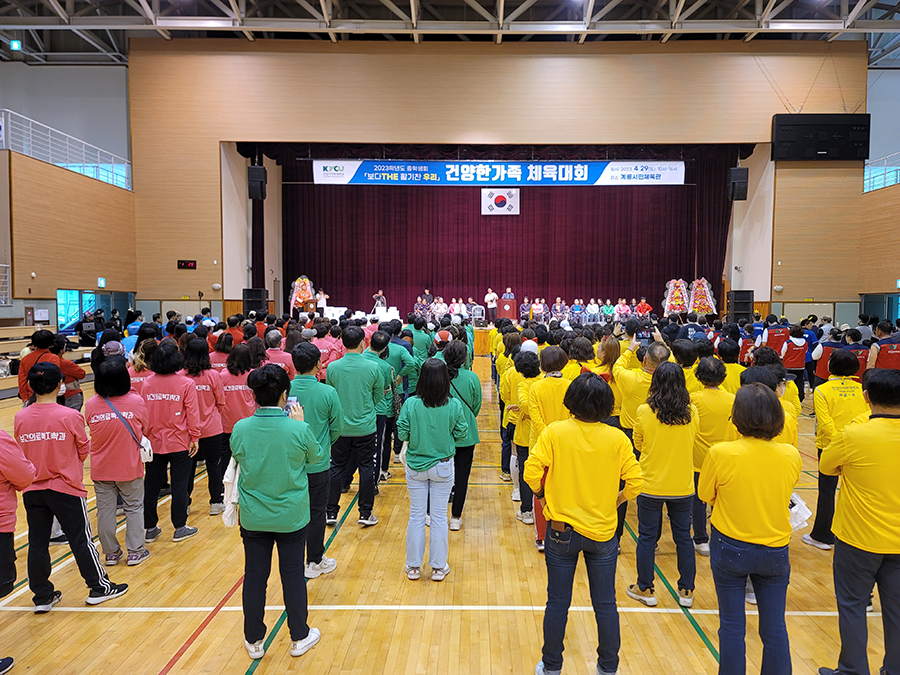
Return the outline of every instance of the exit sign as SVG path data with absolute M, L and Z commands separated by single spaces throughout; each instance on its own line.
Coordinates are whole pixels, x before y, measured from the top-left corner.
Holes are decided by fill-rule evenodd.
M 177 269 L 182 270 L 182 269 L 187 270 L 196 270 L 196 260 L 177 260 Z

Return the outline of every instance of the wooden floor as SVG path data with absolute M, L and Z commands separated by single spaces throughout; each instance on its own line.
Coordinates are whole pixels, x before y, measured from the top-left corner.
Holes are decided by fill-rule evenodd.
M 163 537 L 149 547 L 153 556 L 141 566 L 107 568 L 113 581 L 131 585 L 127 595 L 96 608 L 85 606 L 86 589 L 67 547 L 53 547 L 53 581 L 63 594 L 62 602 L 48 615 L 34 616 L 25 573 L 27 540 L 25 514 L 20 502 L 17 536 L 19 586 L 0 604 L 0 656 L 12 655 L 18 663 L 14 672 L 51 673 L 286 673 L 420 673 L 435 674 L 532 673 L 541 654 L 545 575 L 543 556 L 533 546 L 533 529 L 516 522 L 510 484 L 499 481 L 499 440 L 496 394 L 491 390 L 487 358 L 477 358 L 476 369 L 484 384 L 485 405 L 479 420 L 482 442 L 477 448 L 462 531 L 450 533 L 450 575 L 441 583 L 407 580 L 403 571 L 408 500 L 399 465 L 391 467 L 396 477 L 382 485 L 375 507 L 379 525 L 365 530 L 356 525 L 355 487 L 343 499 L 339 527 L 329 529 L 328 555 L 338 560 L 336 572 L 309 582 L 310 624 L 321 629 L 322 642 L 302 658 L 291 658 L 277 571 L 270 577 L 265 658 L 253 663 L 243 648 L 241 601 L 243 555 L 238 532 L 198 508 L 189 520 L 201 533 L 182 544 L 172 544 L 167 498 L 160 508 Z M 617 574 L 622 640 L 620 674 L 717 672 L 716 601 L 708 558 L 699 557 L 694 610 L 680 610 L 672 590 L 677 578 L 674 547 L 667 525 L 657 554 L 659 607 L 650 610 L 626 597 L 624 587 L 635 582 L 635 514 L 631 507 Z M 814 673 L 819 666 L 835 666 L 840 646 L 831 572 L 831 554 L 804 546 L 796 533 L 791 546 L 793 574 L 788 594 L 787 617 L 795 673 Z M 564 673 L 595 673 L 596 632 L 583 566 L 579 566 L 568 624 Z M 816 471 L 813 422 L 808 399 L 800 426 L 804 469 L 799 490 L 814 510 Z M 878 599 L 870 616 L 870 664 L 876 673 L 884 653 Z M 748 611 L 748 672 L 759 672 L 761 650 L 755 613 Z M 0 403 L 0 426 L 11 433 L 16 402 Z M 195 494 L 202 497 L 206 479 L 199 477 Z M 95 504 L 89 487 L 89 509 Z

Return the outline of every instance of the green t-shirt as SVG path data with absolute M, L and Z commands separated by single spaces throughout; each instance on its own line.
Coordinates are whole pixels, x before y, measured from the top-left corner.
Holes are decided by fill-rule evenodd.
M 344 428 L 341 436 L 358 437 L 376 433 L 377 428 L 375 407 L 384 396 L 383 370 L 375 363 L 356 352 L 350 352 L 328 365 L 326 382 L 335 388 L 344 411 Z
M 464 447 L 476 445 L 480 441 L 476 419 L 482 405 L 482 389 L 480 381 L 476 374 L 468 370 L 460 369 L 456 378 L 451 381 L 450 396 L 460 401 L 468 427 L 465 437 L 457 440 L 456 447 Z
M 429 409 L 418 396 L 412 396 L 404 403 L 397 421 L 397 426 L 400 439 L 408 442 L 406 458 L 409 469 L 418 472 L 426 471 L 441 461 L 455 455 L 456 445 L 461 445 L 459 440 L 465 437 L 468 431 L 468 425 L 462 409 L 463 405 L 456 399 L 450 398 L 445 405 Z
M 388 360 L 381 359 L 379 355 L 368 349 L 363 354 L 364 358 L 376 363 L 381 371 L 384 384 L 383 398 L 376 405 L 375 411 L 376 416 L 383 415 L 389 417 L 394 417 L 393 399 L 395 382 L 394 371 Z
M 235 424 L 230 441 L 232 456 L 240 467 L 240 475 L 238 481 L 240 522 L 244 530 L 285 533 L 298 531 L 310 522 L 307 468 L 308 458 L 317 456 L 320 450 L 318 441 L 307 423 L 292 419 L 280 408 L 259 408 L 252 417 L 240 420 Z
M 317 381 L 315 377 L 307 375 L 296 375 L 292 381 L 289 396 L 296 397 L 304 409 L 304 420 L 309 426 L 319 443 L 320 451 L 316 456 L 308 459 L 307 474 L 319 473 L 330 469 L 330 452 L 331 446 L 341 434 L 344 423 L 344 415 L 340 400 L 334 388 Z

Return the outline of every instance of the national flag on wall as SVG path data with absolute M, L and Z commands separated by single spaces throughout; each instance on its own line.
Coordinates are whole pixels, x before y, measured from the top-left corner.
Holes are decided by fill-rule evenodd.
M 481 211 L 481 215 L 519 215 L 520 211 L 519 188 L 482 188 Z

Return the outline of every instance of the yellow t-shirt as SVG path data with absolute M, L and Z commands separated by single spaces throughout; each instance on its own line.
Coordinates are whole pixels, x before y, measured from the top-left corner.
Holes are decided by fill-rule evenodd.
M 504 352 L 503 336 L 500 332 L 496 332 L 490 337 L 491 351 L 495 358 Z
M 611 416 L 619 416 L 621 412 L 621 408 L 622 398 L 621 391 L 616 381 L 612 380 L 608 383 L 614 395 L 614 407 Z M 598 365 L 595 371 L 598 375 L 602 375 L 611 371 L 611 367 L 602 365 Z
M 552 422 L 566 419 L 571 415 L 563 403 L 565 393 L 568 388 L 570 381 L 562 377 L 545 377 L 539 377 L 539 381 L 532 386 L 528 394 L 529 406 L 529 416 L 531 420 L 531 432 L 529 442 L 529 447 L 534 447 L 542 431 Z
M 740 384 L 740 375 L 745 369 L 745 367 L 737 363 L 725 363 L 726 377 L 720 388 L 733 394 L 736 394 L 741 385 Z
M 802 460 L 797 449 L 788 444 L 747 437 L 739 440 L 717 444 L 711 447 L 700 473 L 698 488 L 698 498 L 714 507 L 710 522 L 721 534 L 744 542 L 772 547 L 781 547 L 789 544 L 792 528 L 789 519 L 789 501 L 802 469 Z
M 626 481 L 623 490 L 625 499 L 632 499 L 641 493 L 642 484 L 641 469 L 636 460 L 627 436 L 619 430 L 602 423 L 586 423 L 570 418 L 549 424 L 531 451 L 523 469 L 523 479 L 533 489 L 539 491 L 545 468 L 547 472 L 544 486 L 546 501 L 544 515 L 548 520 L 561 521 L 571 525 L 576 532 L 592 540 L 603 542 L 610 540 L 615 534 L 617 523 L 616 501 L 619 491 L 619 480 Z
M 798 419 L 802 411 L 802 405 L 799 398 L 799 392 L 797 385 L 794 381 L 788 381 L 785 388 L 785 392 L 782 400 L 790 403 L 794 410 L 794 417 Z
M 867 409 L 852 420 L 850 424 L 857 424 L 864 423 L 869 421 L 871 416 L 871 411 L 867 405 Z
M 505 351 L 501 346 L 501 350 L 498 355 L 496 361 L 496 368 L 498 375 L 498 377 L 502 379 L 503 374 L 509 369 L 514 369 L 514 365 L 511 358 L 505 357 Z M 507 399 L 503 399 L 505 403 Z
M 702 466 L 710 447 L 720 442 L 724 442 L 729 432 L 729 428 L 734 429 L 731 418 L 735 395 L 718 387 L 716 388 L 704 388 L 697 392 L 691 394 L 691 400 L 698 410 L 699 416 L 699 426 L 696 437 L 693 454 L 694 470 L 699 471 Z
M 614 363 L 613 372 L 621 393 L 620 423 L 623 428 L 634 429 L 638 407 L 646 402 L 652 378 L 652 374 L 642 370 L 631 370 L 628 365 L 631 360 L 631 353 L 629 349 Z
M 635 450 L 640 452 L 640 463 L 644 478 L 642 494 L 658 497 L 686 497 L 694 494 L 693 450 L 699 425 L 699 414 L 695 405 L 690 406 L 691 422 L 684 425 L 670 425 L 662 423 L 647 403 L 638 407 L 633 437 Z
M 596 374 L 596 366 L 595 362 L 579 362 L 570 360 L 561 372 L 562 372 L 563 377 L 572 381 L 577 377 L 582 374 L 584 368 L 585 369 Z
M 823 450 L 819 463 L 819 471 L 824 474 L 841 476 L 842 486 L 838 494 L 832 530 L 842 542 L 871 553 L 895 555 L 900 554 L 900 443 L 900 419 L 873 415 L 868 422 L 850 425 L 836 433 L 831 443 Z
M 513 367 L 509 367 L 503 374 L 500 381 L 499 393 L 501 399 L 505 404 L 504 412 L 501 423 L 504 428 L 510 424 L 518 424 L 520 415 L 518 410 L 509 409 L 518 405 L 517 400 L 517 391 L 519 382 L 526 378 Z
M 682 367 L 685 377 L 687 389 L 689 393 L 694 393 L 699 391 L 704 388 L 704 385 L 697 379 L 695 371 L 696 363 L 689 367 Z
M 530 409 L 530 398 L 529 396 L 531 387 L 541 379 L 540 376 L 530 378 L 525 378 L 518 382 L 516 392 L 516 403 L 519 407 L 519 420 L 515 430 L 513 441 L 517 446 L 529 447 L 530 443 L 531 429 L 531 421 L 529 413 Z
M 814 391 L 814 406 L 816 417 L 816 447 L 823 450 L 831 441 L 835 435 L 849 424 L 859 415 L 865 412 L 869 412 L 869 407 L 865 400 L 861 384 L 849 377 L 830 376 L 828 380 L 817 387 Z

